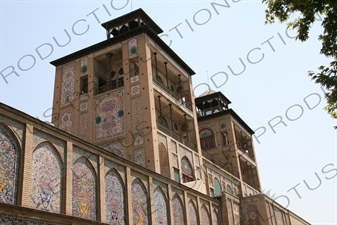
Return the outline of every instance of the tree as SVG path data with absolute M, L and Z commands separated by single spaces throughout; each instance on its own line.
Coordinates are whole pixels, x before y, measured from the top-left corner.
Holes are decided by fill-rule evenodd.
M 331 59 L 331 61 L 329 65 L 318 67 L 319 72 L 309 71 L 308 74 L 310 78 L 320 85 L 326 90 L 325 97 L 327 101 L 327 105 L 323 108 L 334 118 L 337 119 L 337 0 L 263 0 L 261 1 L 267 5 L 266 14 L 266 24 L 273 24 L 277 18 L 282 23 L 287 21 L 287 26 L 297 32 L 296 35 L 296 40 L 304 41 L 308 40 L 311 26 L 315 21 L 315 15 L 319 14 L 322 18 L 323 33 L 318 36 L 318 40 L 321 41 L 322 45 L 320 53 Z M 292 20 L 288 20 L 293 16 L 294 16 Z

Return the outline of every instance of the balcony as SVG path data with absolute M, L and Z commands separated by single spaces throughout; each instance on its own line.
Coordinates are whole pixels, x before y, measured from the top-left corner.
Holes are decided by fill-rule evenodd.
M 202 153 L 202 154 L 205 158 L 209 160 L 223 169 L 234 176 L 238 178 L 239 178 L 239 173 L 232 168 L 233 167 L 226 164 L 210 154 L 203 150 Z
M 176 100 L 175 102 L 176 104 L 188 109 L 191 113 L 192 110 L 192 106 L 191 103 L 188 102 L 183 100 L 181 95 L 178 94 L 174 91 L 173 91 L 165 85 L 160 81 L 158 79 L 154 78 L 153 80 L 154 84 L 156 84 L 157 87 L 164 92 L 175 99 Z
M 259 185 L 254 182 L 255 181 L 251 179 L 245 175 L 242 175 L 242 179 L 244 182 L 252 187 L 257 190 L 260 191 L 260 189 Z
M 161 131 L 168 135 L 177 141 L 181 143 L 191 149 L 197 152 L 197 145 L 194 144 L 184 139 L 184 138 L 177 134 L 172 131 L 164 126 L 158 123 L 157 124 L 157 128 Z
M 124 86 L 124 79 L 122 78 L 117 79 L 119 80 L 115 80 L 110 84 L 106 84 L 97 88 L 97 94 L 99 94 L 110 91 L 111 90 L 113 90 Z

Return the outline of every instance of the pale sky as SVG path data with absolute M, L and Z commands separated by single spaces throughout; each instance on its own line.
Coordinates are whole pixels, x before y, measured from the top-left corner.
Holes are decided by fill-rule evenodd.
M 213 90 L 223 92 L 232 102 L 231 107 L 256 133 L 255 146 L 262 188 L 280 197 L 278 201 L 292 211 L 312 224 L 337 224 L 336 188 L 337 172 L 336 145 L 336 133 L 333 127 L 336 123 L 323 109 L 325 102 L 323 92 L 307 75 L 307 70 L 316 70 L 321 65 L 327 65 L 329 60 L 319 54 L 320 44 L 316 36 L 322 31 L 319 20 L 314 25 L 310 34 L 310 40 L 304 43 L 293 40 L 294 31 L 287 31 L 284 24 L 265 25 L 264 5 L 259 1 L 231 1 L 207 1 L 130 1 L 126 0 L 114 1 L 5 1 L 1 0 L 0 11 L 0 72 L 7 76 L 14 67 L 19 76 L 12 74 L 6 77 L 7 82 L 0 76 L 0 101 L 40 119 L 46 121 L 50 121 L 53 93 L 55 68 L 49 62 L 106 39 L 105 31 L 100 24 L 141 7 L 164 31 L 163 40 L 197 73 L 192 77 L 196 96 L 207 90 L 207 84 Z M 67 45 L 68 39 L 64 30 L 70 35 L 71 39 Z M 56 44 L 53 37 L 57 40 L 62 47 Z

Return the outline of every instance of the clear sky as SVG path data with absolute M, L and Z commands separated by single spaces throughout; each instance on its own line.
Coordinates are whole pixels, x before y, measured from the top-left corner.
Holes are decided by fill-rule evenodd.
M 257 156 L 262 187 L 278 197 L 279 202 L 312 224 L 337 224 L 336 189 L 337 171 L 335 122 L 323 109 L 325 102 L 323 92 L 318 85 L 313 83 L 307 75 L 307 70 L 316 70 L 322 64 L 327 65 L 328 59 L 319 54 L 320 44 L 316 37 L 322 30 L 319 16 L 312 28 L 309 41 L 302 43 L 293 39 L 294 31 L 287 31 L 284 24 L 265 25 L 264 6 L 260 1 L 205 1 L 130 1 L 126 0 L 114 1 L 23 1 L 1 0 L 0 10 L 0 70 L 6 76 L 14 67 L 19 76 L 12 74 L 4 79 L 0 76 L 0 101 L 42 120 L 49 121 L 51 112 L 55 69 L 49 62 L 106 39 L 105 31 L 100 24 L 138 8 L 143 8 L 146 12 L 164 31 L 163 40 L 197 73 L 192 77 L 196 96 L 207 90 L 207 84 L 215 91 L 222 91 L 232 102 L 231 106 L 252 129 L 256 130 L 255 149 Z M 69 44 L 65 29 L 71 38 Z

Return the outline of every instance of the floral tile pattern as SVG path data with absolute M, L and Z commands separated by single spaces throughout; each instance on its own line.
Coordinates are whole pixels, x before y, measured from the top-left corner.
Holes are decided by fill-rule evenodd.
M 16 194 L 17 188 L 19 153 L 17 145 L 15 139 L 6 127 L 0 124 L 0 203 L 16 204 Z
M 73 166 L 73 173 L 72 184 L 73 188 L 72 193 L 72 210 L 73 216 L 79 217 L 92 220 L 96 220 L 96 178 L 94 170 L 88 160 L 84 157 L 80 157 Z
M 125 224 L 124 197 L 124 187 L 123 182 L 120 177 L 118 173 L 118 172 L 113 169 L 112 168 L 107 174 L 105 178 L 105 187 L 106 209 L 106 220 L 108 224 L 116 224 L 123 225 Z
M 30 207 L 32 208 L 55 213 L 60 213 L 61 199 L 61 181 L 62 171 L 61 173 L 62 164 L 60 158 L 56 152 L 50 145 L 47 141 L 37 146 L 33 153 L 32 172 L 31 180 L 30 203 Z
M 133 220 L 133 224 L 138 225 L 148 225 L 148 206 L 147 202 L 148 202 L 147 196 L 147 192 L 144 186 L 140 180 L 136 179 L 132 184 L 131 190 L 132 194 L 132 202 Z

